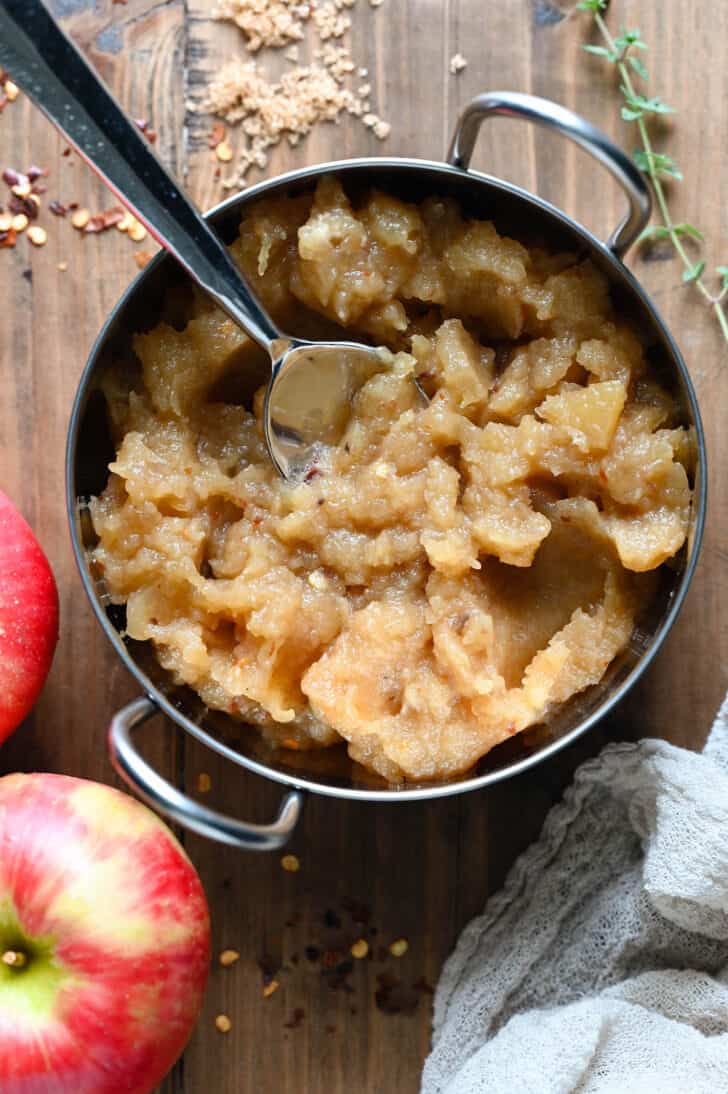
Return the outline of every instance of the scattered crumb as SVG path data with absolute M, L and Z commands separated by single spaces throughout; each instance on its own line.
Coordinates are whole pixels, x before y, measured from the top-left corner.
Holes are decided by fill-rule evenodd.
M 383 140 L 390 135 L 391 125 L 380 118 L 375 114 L 371 113 L 367 113 L 362 118 L 363 124 L 372 130 L 378 139 Z
M 238 951 L 231 949 L 226 949 L 219 955 L 219 962 L 222 967 L 229 967 L 236 963 L 240 958 L 240 954 Z
M 454 54 L 450 60 L 449 67 L 451 74 L 456 75 L 466 68 L 468 63 L 466 59 L 460 52 Z
M 351 954 L 355 959 L 360 960 L 366 957 L 369 952 L 369 946 L 366 940 L 361 938 L 351 946 L 350 951 Z
M 211 789 L 212 784 L 210 774 L 202 772 L 197 775 L 197 789 L 199 793 L 208 793 Z
M 57 264 L 57 270 L 60 272 L 66 272 L 68 268 L 68 264 L 65 260 Z
M 391 943 L 389 947 L 389 951 L 391 955 L 398 958 L 404 955 L 407 951 L 409 947 L 408 941 L 405 939 L 398 939 Z
M 290 854 L 285 854 L 281 860 L 281 865 L 284 871 L 291 872 L 297 872 L 300 868 L 300 862 L 296 855 Z
M 37 225 L 33 225 L 27 229 L 27 237 L 33 245 L 39 247 L 44 246 L 47 241 L 47 232 L 41 227 Z
M 302 22 L 309 18 L 311 11 L 310 4 L 297 2 L 297 0 L 219 0 L 218 7 L 214 14 L 216 18 L 234 22 L 242 31 L 246 38 L 247 48 L 252 52 L 256 52 L 263 46 L 280 47 L 303 38 L 303 29 Z
M 294 44 L 284 51 L 284 56 L 289 62 L 298 63 L 300 51 L 298 44 Z
M 224 1014 L 219 1014 L 215 1019 L 215 1025 L 219 1032 L 226 1034 L 232 1029 L 232 1023 L 229 1017 Z
M 262 996 L 266 998 L 270 997 L 276 992 L 280 985 L 278 980 L 274 978 L 262 987 Z

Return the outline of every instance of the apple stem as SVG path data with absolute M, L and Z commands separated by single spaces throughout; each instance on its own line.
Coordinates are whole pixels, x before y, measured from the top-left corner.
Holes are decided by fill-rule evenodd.
M 27 955 L 20 951 L 8 950 L 2 954 L 2 962 L 8 966 L 17 969 L 24 967 L 27 963 Z

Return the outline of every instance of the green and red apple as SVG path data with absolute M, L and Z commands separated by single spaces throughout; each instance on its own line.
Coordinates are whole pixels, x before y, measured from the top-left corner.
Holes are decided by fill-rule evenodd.
M 51 568 L 30 527 L 9 499 L 0 490 L 0 743 L 20 724 L 35 703 L 49 670 L 58 636 L 58 596 Z
M 181 1054 L 197 1018 L 208 974 L 210 946 L 208 908 L 200 880 L 184 852 L 165 825 L 146 807 L 112 788 L 70 777 L 46 774 L 16 774 L 0 778 L 0 1091 L 4 1094 L 150 1094 Z

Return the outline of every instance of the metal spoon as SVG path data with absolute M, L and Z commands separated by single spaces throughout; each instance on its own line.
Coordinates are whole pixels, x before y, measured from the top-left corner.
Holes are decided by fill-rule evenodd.
M 356 343 L 316 343 L 289 336 L 278 329 L 232 261 L 226 249 L 156 157 L 147 142 L 39 0 L 0 0 L 0 63 L 130 211 L 179 262 L 196 283 L 211 296 L 247 334 L 270 354 L 272 368 L 264 405 L 264 433 L 272 461 L 283 477 L 295 479 L 313 462 L 322 444 L 333 443 L 340 437 L 352 396 L 366 379 L 386 366 L 387 352 Z

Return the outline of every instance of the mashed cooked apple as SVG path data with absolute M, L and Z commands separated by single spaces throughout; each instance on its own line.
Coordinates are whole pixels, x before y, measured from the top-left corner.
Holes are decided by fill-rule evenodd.
M 371 379 L 355 398 L 346 435 L 297 486 L 280 480 L 269 462 L 259 424 L 260 397 L 250 412 L 227 395 L 258 352 L 230 320 L 199 299 L 184 324 L 161 324 L 135 339 L 138 375 L 126 361 L 104 381 L 118 448 L 107 490 L 90 504 L 99 543 L 93 554 L 113 602 L 126 604 L 128 635 L 153 643 L 161 664 L 211 706 L 257 726 L 277 747 L 304 748 L 346 741 L 352 757 L 391 781 L 445 778 L 467 769 L 496 744 L 543 719 L 560 703 L 597 681 L 629 640 L 637 614 L 653 590 L 652 572 L 681 548 L 688 528 L 692 438 L 679 424 L 673 400 L 652 377 L 636 335 L 612 310 L 606 279 L 590 263 L 538 251 L 499 235 L 491 222 L 464 219 L 453 202 L 434 198 L 416 206 L 375 191 L 353 207 L 336 180 L 327 178 L 311 196 L 262 200 L 246 214 L 233 253 L 282 325 L 295 332 L 342 328 L 393 349 L 392 367 Z

